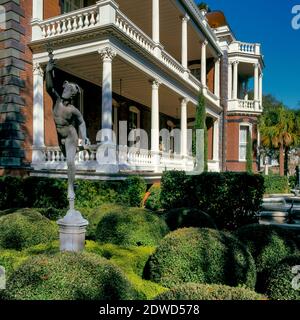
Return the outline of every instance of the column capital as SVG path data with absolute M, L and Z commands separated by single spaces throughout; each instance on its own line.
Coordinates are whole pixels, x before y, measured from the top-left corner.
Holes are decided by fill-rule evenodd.
M 253 66 L 255 68 L 259 68 L 259 63 L 254 63 Z
M 181 15 L 180 18 L 183 22 L 187 22 L 191 19 L 190 18 L 186 13 L 185 15 Z
M 240 62 L 237 60 L 231 63 L 234 65 L 239 65 Z
M 159 89 L 160 84 L 161 86 L 161 81 L 157 79 L 153 79 L 155 80 L 151 80 L 149 81 L 152 86 L 152 89 Z
M 44 71 L 40 63 L 34 63 L 33 66 L 33 74 L 39 76 L 43 77 L 44 75 Z
M 206 38 L 202 43 L 203 48 L 204 47 L 207 46 L 208 42 Z
M 181 97 L 183 98 L 179 98 L 179 100 L 181 104 L 182 107 L 187 105 L 189 103 L 189 99 L 185 97 Z
M 98 52 L 99 53 L 101 58 L 103 61 L 107 60 L 111 61 L 115 58 L 116 54 L 116 53 L 117 52 L 110 47 L 108 46 L 102 49 L 99 49 Z

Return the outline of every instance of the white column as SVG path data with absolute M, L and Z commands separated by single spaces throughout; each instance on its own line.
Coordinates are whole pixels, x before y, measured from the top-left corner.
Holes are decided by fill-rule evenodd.
M 32 19 L 35 20 L 43 20 L 43 4 L 44 0 L 32 0 Z
M 213 160 L 215 161 L 219 161 L 219 119 L 217 119 L 214 121 L 213 130 Z
M 151 113 L 151 148 L 153 156 L 153 162 L 155 165 L 159 165 L 159 112 L 159 89 L 160 83 L 158 80 L 154 80 L 153 82 L 152 80 L 152 92 Z
M 263 73 L 261 73 L 259 77 L 259 100 L 261 105 L 262 105 L 263 95 Z
M 109 143 L 113 143 L 112 117 L 113 113 L 112 112 L 112 61 L 116 55 L 116 52 L 109 47 L 105 47 L 105 48 L 99 51 L 99 53 L 103 62 L 103 67 L 102 90 L 102 136 L 101 141 L 103 142 L 105 141 Z
M 160 43 L 160 9 L 159 0 L 152 0 L 152 40 L 157 43 Z
M 255 109 L 258 109 L 259 107 L 259 64 L 257 63 L 255 64 L 254 65 L 254 93 Z
M 237 99 L 238 85 L 238 66 L 239 62 L 237 61 L 234 62 L 233 80 L 233 97 L 231 97 L 235 100 Z
M 206 62 L 206 52 L 208 41 L 206 40 L 202 43 L 201 52 L 201 81 L 204 88 L 208 87 L 207 86 L 206 69 L 207 71 Z
M 188 67 L 188 27 L 188 22 L 190 18 L 186 15 L 181 17 L 182 23 L 182 38 L 181 45 L 182 61 L 182 65 L 186 70 Z
M 232 62 L 229 61 L 228 66 L 228 100 L 231 100 L 232 98 Z
M 220 58 L 218 58 L 215 63 L 215 67 L 214 82 L 214 93 L 219 99 L 220 97 Z
M 39 25 L 39 22 L 43 20 L 44 16 L 43 11 L 44 10 L 43 5 L 44 0 L 32 0 L 32 40 L 37 40 L 42 38 L 42 31 Z
M 182 98 L 181 101 L 181 154 L 183 157 L 187 156 L 187 105 L 188 101 L 186 98 Z
M 43 149 L 45 148 L 44 133 L 44 100 L 43 91 L 44 93 L 43 78 L 44 74 L 40 64 L 34 64 L 33 69 L 33 146 L 32 159 L 32 163 L 38 163 L 43 161 Z

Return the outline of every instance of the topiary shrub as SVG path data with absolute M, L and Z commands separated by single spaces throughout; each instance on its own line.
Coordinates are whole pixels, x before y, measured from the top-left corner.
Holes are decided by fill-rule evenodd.
M 9 278 L 7 284 L 7 289 L 4 293 L 4 298 L 8 300 L 126 300 L 136 298 L 136 294 L 129 282 L 126 278 L 121 270 L 105 259 L 89 253 L 61 253 L 51 256 L 41 255 L 31 258 L 24 262 Z
M 10 214 L 0 217 L 0 247 L 8 249 L 22 250 L 22 249 L 41 243 L 45 243 L 50 242 L 58 238 L 58 228 L 55 222 L 50 221 L 35 210 L 31 209 L 22 209 Z
M 161 188 L 159 184 L 153 184 L 149 190 L 150 195 L 149 196 L 145 202 L 145 207 L 150 210 L 155 211 L 156 211 L 162 208 L 161 201 L 160 202 L 161 192 Z
M 264 176 L 264 180 L 265 192 L 267 194 L 285 194 L 290 193 L 289 179 L 285 176 L 273 175 L 267 175 L 269 176 Z
M 190 282 L 212 284 L 224 284 L 232 286 L 246 286 L 252 289 L 255 285 L 256 279 L 256 273 L 254 261 L 248 250 L 234 237 L 226 233 L 210 229 L 185 228 L 175 231 L 166 236 L 161 242 L 155 253 L 150 258 L 144 272 L 145 277 L 166 287 L 170 288 L 181 284 Z
M 196 208 L 181 208 L 179 209 L 173 209 L 168 211 L 165 215 L 166 222 L 170 230 L 173 231 L 177 229 L 184 228 L 194 227 L 203 228 L 207 228 L 216 229 L 216 225 L 211 217 L 202 211 Z
M 257 289 L 260 293 L 265 291 L 265 281 L 267 278 L 269 273 L 278 263 L 281 260 L 288 256 L 299 252 L 296 243 L 296 239 L 293 233 L 276 226 L 255 224 L 243 227 L 236 231 L 235 235 L 243 242 L 251 253 L 255 260 L 258 276 Z
M 102 243 L 110 243 L 125 246 L 156 246 L 163 237 L 167 234 L 168 230 L 167 226 L 164 220 L 151 212 L 144 209 L 132 208 L 123 208 L 123 211 L 117 210 L 105 215 L 99 223 L 96 232 L 96 239 Z
M 272 270 L 268 278 L 267 282 L 267 286 L 266 293 L 270 299 L 275 300 L 300 300 L 300 255 L 294 255 L 286 258 L 279 262 Z
M 146 182 L 145 181 L 142 177 L 136 176 L 131 176 L 122 182 L 118 191 L 119 201 L 122 205 L 125 205 L 133 207 L 141 207 L 143 199 L 145 195 L 147 188 Z
M 212 285 L 203 284 L 190 283 L 182 285 L 173 288 L 166 292 L 159 295 L 155 300 L 175 300 L 179 301 L 186 300 L 240 300 L 266 300 L 265 297 L 250 290 L 245 288 L 239 287 L 228 287 L 230 286 L 211 284 Z

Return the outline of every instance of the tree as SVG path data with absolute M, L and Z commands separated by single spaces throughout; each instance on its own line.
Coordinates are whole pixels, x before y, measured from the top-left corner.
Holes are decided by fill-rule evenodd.
M 299 143 L 299 121 L 296 117 L 296 113 L 286 108 L 283 104 L 269 98 L 268 99 L 269 105 L 264 106 L 264 112 L 260 119 L 259 124 L 261 135 L 261 139 L 262 145 L 268 148 L 273 149 L 278 149 L 279 153 L 280 175 L 282 176 L 288 172 L 284 170 L 285 157 L 288 153 L 290 148 L 291 147 Z
M 203 130 L 204 130 L 204 171 L 207 172 L 208 170 L 208 135 L 206 123 L 206 115 L 205 98 L 202 92 L 199 95 L 198 101 L 198 105 L 196 110 L 195 125 L 195 134 L 198 129 Z M 196 147 L 195 142 L 196 140 L 194 135 L 194 140 L 193 149 L 195 155 L 196 153 Z
M 252 173 L 253 171 L 253 148 L 251 132 L 252 131 L 248 130 L 247 138 L 246 155 L 246 170 L 248 173 Z

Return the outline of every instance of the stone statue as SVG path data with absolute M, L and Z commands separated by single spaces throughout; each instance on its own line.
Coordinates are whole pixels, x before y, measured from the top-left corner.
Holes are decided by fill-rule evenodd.
M 68 197 L 70 205 L 70 210 L 74 209 L 75 196 L 74 185 L 76 171 L 75 162 L 76 152 L 80 150 L 78 146 L 79 140 L 79 134 L 83 142 L 83 146 L 81 149 L 87 149 L 90 144 L 86 131 L 86 125 L 82 115 L 78 109 L 73 104 L 76 97 L 80 92 L 80 87 L 76 84 L 65 81 L 63 85 L 63 92 L 61 96 L 57 92 L 54 85 L 55 79 L 55 75 L 54 71 L 55 67 L 55 61 L 53 58 L 53 54 L 51 50 L 49 50 L 49 61 L 46 68 L 46 88 L 48 93 L 51 97 L 53 102 L 53 115 L 56 127 L 58 138 L 60 148 L 67 161 L 68 171 Z

